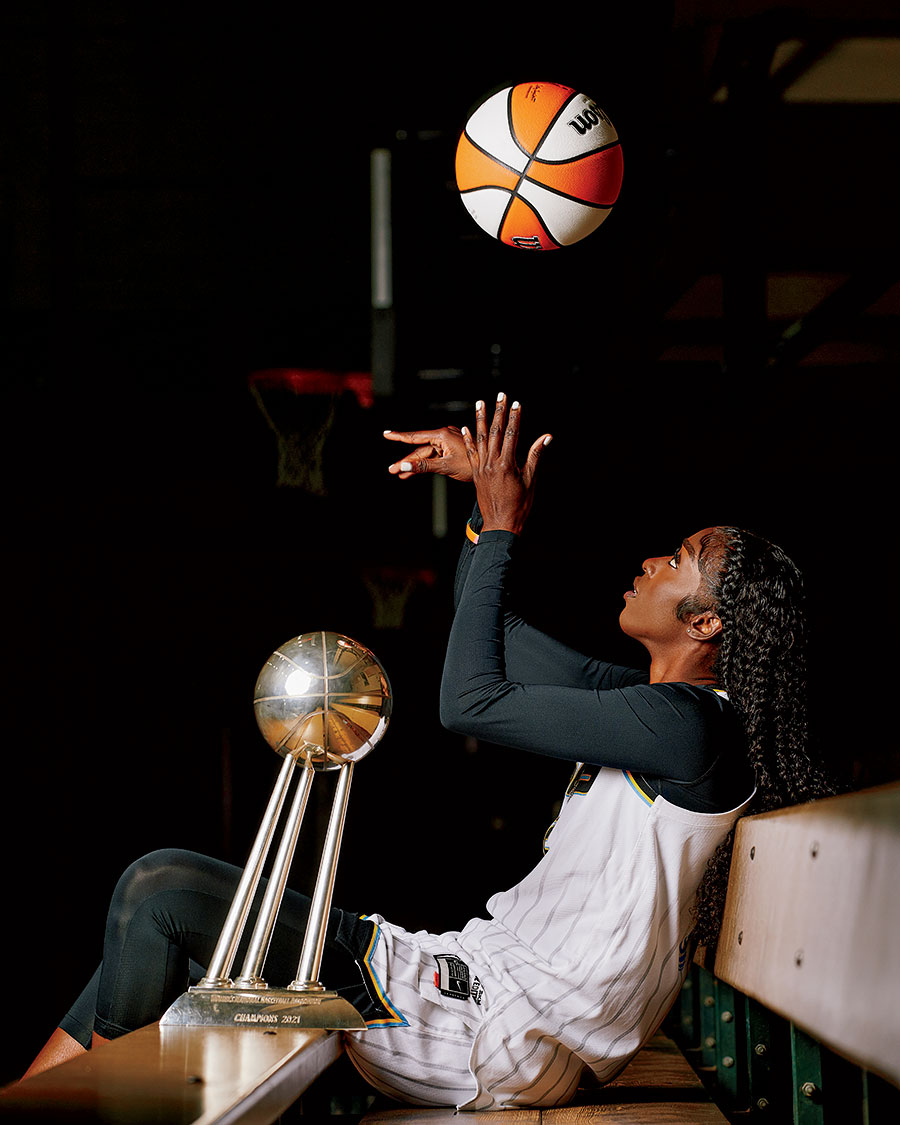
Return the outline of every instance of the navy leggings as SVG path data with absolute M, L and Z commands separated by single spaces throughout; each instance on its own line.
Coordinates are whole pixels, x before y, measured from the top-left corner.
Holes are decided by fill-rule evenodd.
M 105 1038 L 114 1038 L 158 1020 L 171 1003 L 202 975 L 211 957 L 241 873 L 239 868 L 193 852 L 170 849 L 153 852 L 131 865 L 119 880 L 112 898 L 105 932 L 103 962 L 59 1026 L 86 1047 L 90 1046 L 92 1030 Z M 374 923 L 333 907 L 327 925 L 321 977 L 326 986 L 347 998 L 367 1020 L 383 1014 L 363 959 L 374 932 Z M 285 894 L 263 973 L 270 985 L 283 987 L 295 978 L 311 902 L 305 895 L 288 890 Z M 240 969 L 256 915 L 254 906 L 237 953 L 234 972 Z

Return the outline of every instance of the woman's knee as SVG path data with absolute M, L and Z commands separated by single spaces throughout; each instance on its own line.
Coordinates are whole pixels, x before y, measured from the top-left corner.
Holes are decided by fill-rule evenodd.
M 118 880 L 110 905 L 110 920 L 125 925 L 148 899 L 169 891 L 188 890 L 196 880 L 196 874 L 203 857 L 182 849 L 158 849 L 141 857 L 129 865 Z

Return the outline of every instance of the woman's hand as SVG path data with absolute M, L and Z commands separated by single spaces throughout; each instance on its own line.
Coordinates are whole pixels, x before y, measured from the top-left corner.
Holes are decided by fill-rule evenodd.
M 498 395 L 490 430 L 487 426 L 485 403 L 480 401 L 476 405 L 476 431 L 475 438 L 465 426 L 461 433 L 477 492 L 478 504 L 484 521 L 482 531 L 501 530 L 521 533 L 532 504 L 536 471 L 542 451 L 551 440 L 551 434 L 544 434 L 533 443 L 520 470 L 516 460 L 516 447 L 520 429 L 521 411 L 519 404 L 514 402 L 508 412 L 505 394 Z
M 472 481 L 472 470 L 460 430 L 454 426 L 447 426 L 436 430 L 418 431 L 384 431 L 384 437 L 389 440 L 418 445 L 417 449 L 409 453 L 401 460 L 390 465 L 388 471 L 402 479 L 407 479 L 419 473 L 435 473 L 465 482 Z

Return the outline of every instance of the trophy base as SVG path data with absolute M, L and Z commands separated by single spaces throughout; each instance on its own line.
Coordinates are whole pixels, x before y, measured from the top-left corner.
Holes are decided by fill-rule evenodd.
M 336 1030 L 366 1030 L 366 1024 L 356 1009 L 336 992 L 320 991 L 306 993 L 285 989 L 270 988 L 255 990 L 235 988 L 212 989 L 192 987 L 171 1005 L 160 1020 L 160 1026 L 206 1026 L 244 1028 L 255 1027 L 271 1028 L 290 1027 Z

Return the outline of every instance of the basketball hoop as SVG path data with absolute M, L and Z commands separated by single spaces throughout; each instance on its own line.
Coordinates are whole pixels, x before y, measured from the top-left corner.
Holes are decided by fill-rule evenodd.
M 371 374 L 354 372 L 342 373 L 317 370 L 273 368 L 253 372 L 248 379 L 250 392 L 278 443 L 277 486 L 299 488 L 315 495 L 327 495 L 324 472 L 324 448 L 333 424 L 338 403 L 344 395 L 351 394 L 361 408 L 370 408 L 374 402 Z

